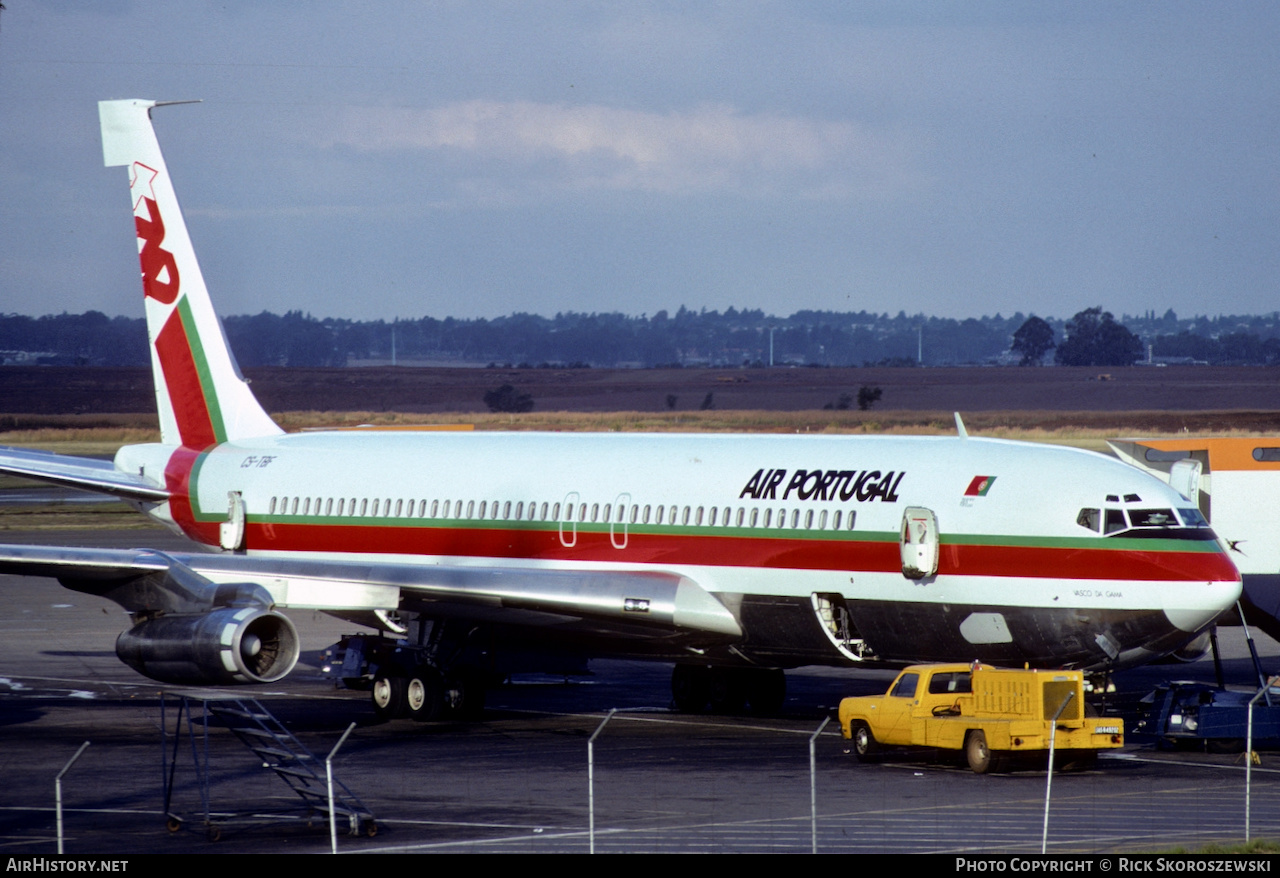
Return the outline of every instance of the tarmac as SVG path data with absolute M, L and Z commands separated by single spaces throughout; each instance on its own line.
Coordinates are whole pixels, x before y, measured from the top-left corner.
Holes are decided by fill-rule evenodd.
M 670 665 L 601 660 L 584 680 L 524 677 L 491 691 L 482 719 L 428 724 L 376 721 L 366 693 L 337 689 L 318 673 L 318 651 L 354 627 L 319 614 L 293 613 L 303 639 L 304 659 L 285 682 L 249 691 L 313 751 L 325 755 L 356 724 L 334 761 L 334 772 L 375 816 L 376 834 L 350 835 L 339 825 L 339 853 L 420 852 L 770 852 L 1039 853 L 1044 828 L 1046 772 L 1032 770 L 977 776 L 952 754 L 898 754 L 875 766 L 860 764 L 847 754 L 834 721 L 819 730 L 843 696 L 883 691 L 894 672 L 808 669 L 788 673 L 788 697 L 780 717 L 687 716 L 674 712 L 669 703 Z M 86 740 L 90 745 L 62 778 L 64 845 L 68 855 L 103 857 L 154 854 L 330 852 L 328 826 L 228 733 L 215 727 L 208 739 L 210 820 L 206 821 L 196 764 L 204 739 L 180 738 L 173 776 L 173 832 L 165 825 L 162 726 L 172 747 L 178 697 L 118 662 L 113 642 L 128 620 L 118 606 L 45 580 L 4 576 L 0 586 L 0 849 L 7 856 L 53 855 L 57 850 L 55 778 Z M 1130 734 L 1124 750 L 1103 756 L 1093 770 L 1054 774 L 1046 845 L 1050 853 L 1164 852 L 1245 838 L 1244 757 L 1158 749 Z M 1264 753 L 1253 771 L 1251 835 L 1280 839 L 1280 753 Z M 4 542 L 179 546 L 177 537 L 147 532 L 7 532 Z M 1211 660 L 1154 666 L 1118 674 L 1116 702 L 1128 705 L 1164 678 L 1213 680 Z M 1247 685 L 1254 679 L 1240 628 L 1220 630 L 1228 682 Z M 1280 646 L 1263 636 L 1257 640 L 1267 674 L 1280 671 Z

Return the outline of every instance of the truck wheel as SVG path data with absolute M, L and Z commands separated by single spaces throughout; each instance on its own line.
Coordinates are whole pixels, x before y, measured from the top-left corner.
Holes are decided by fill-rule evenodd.
M 870 728 L 864 723 L 857 723 L 854 728 L 852 736 L 855 756 L 860 762 L 870 762 L 876 759 L 881 749 Z
M 970 731 L 966 741 L 966 757 L 969 766 L 974 773 L 984 774 L 997 770 L 999 760 L 988 747 L 985 733 L 980 730 Z

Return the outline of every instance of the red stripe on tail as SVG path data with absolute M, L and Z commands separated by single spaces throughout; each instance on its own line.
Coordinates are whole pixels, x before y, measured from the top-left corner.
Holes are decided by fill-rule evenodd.
M 190 448 L 203 449 L 217 442 L 216 435 L 197 368 L 179 309 L 174 309 L 155 342 L 170 400 L 178 426 L 182 444 Z

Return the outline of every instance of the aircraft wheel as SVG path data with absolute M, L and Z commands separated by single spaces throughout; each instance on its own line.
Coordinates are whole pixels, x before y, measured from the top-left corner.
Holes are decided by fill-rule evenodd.
M 871 762 L 877 758 L 881 748 L 870 728 L 864 723 L 855 723 L 852 734 L 854 754 L 860 762 Z
M 771 670 L 752 670 L 747 672 L 746 689 L 747 699 L 755 715 L 774 716 L 781 712 L 786 696 L 786 675 L 780 668 Z
M 741 713 L 746 705 L 746 683 L 744 672 L 738 669 L 714 668 L 709 673 L 709 698 L 711 709 L 714 713 L 735 714 Z
M 998 769 L 999 759 L 992 752 L 988 746 L 985 733 L 980 730 L 970 731 L 966 743 L 966 758 L 969 766 L 974 773 L 985 774 Z
M 399 676 L 380 676 L 375 679 L 371 693 L 371 698 L 374 710 L 379 719 L 386 721 L 406 716 L 408 711 L 406 695 L 407 685 L 406 678 Z
M 479 720 L 483 715 L 486 697 L 486 690 L 483 677 L 477 673 L 463 673 L 458 676 L 451 688 L 453 695 L 450 711 L 459 718 L 469 720 Z
M 678 664 L 673 668 L 672 681 L 672 694 L 674 703 L 677 710 L 684 713 L 701 713 L 706 710 L 710 694 L 710 674 L 708 668 L 699 666 Z
M 445 712 L 444 682 L 438 671 L 430 667 L 420 667 L 407 681 L 405 698 L 408 715 L 414 720 L 420 722 L 429 722 L 439 720 Z

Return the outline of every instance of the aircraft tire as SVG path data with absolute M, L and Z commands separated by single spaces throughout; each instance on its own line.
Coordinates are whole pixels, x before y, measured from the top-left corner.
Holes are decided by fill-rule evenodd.
M 371 692 L 371 698 L 374 710 L 379 719 L 386 721 L 404 717 L 409 713 L 406 696 L 407 682 L 406 677 L 394 675 L 379 675 L 375 679 Z
M 410 718 L 418 722 L 431 722 L 441 719 L 445 712 L 444 684 L 441 676 L 437 670 L 428 666 L 418 668 L 407 680 L 405 696 L 406 710 Z
M 706 711 L 710 695 L 710 668 L 684 664 L 676 664 L 672 674 L 672 697 L 676 709 L 683 713 L 702 713 Z
M 747 675 L 751 672 L 738 669 L 712 668 L 709 674 L 709 699 L 712 712 L 724 714 L 740 714 L 745 710 L 747 698 Z
M 453 688 L 457 691 L 457 698 L 450 708 L 450 712 L 460 719 L 469 720 L 477 720 L 482 718 L 485 706 L 487 692 L 483 677 L 477 673 L 462 673 L 455 679 Z
M 786 675 L 781 669 L 754 669 L 746 672 L 746 680 L 745 684 L 746 696 L 753 713 L 763 716 L 776 716 L 781 712 L 786 696 Z

